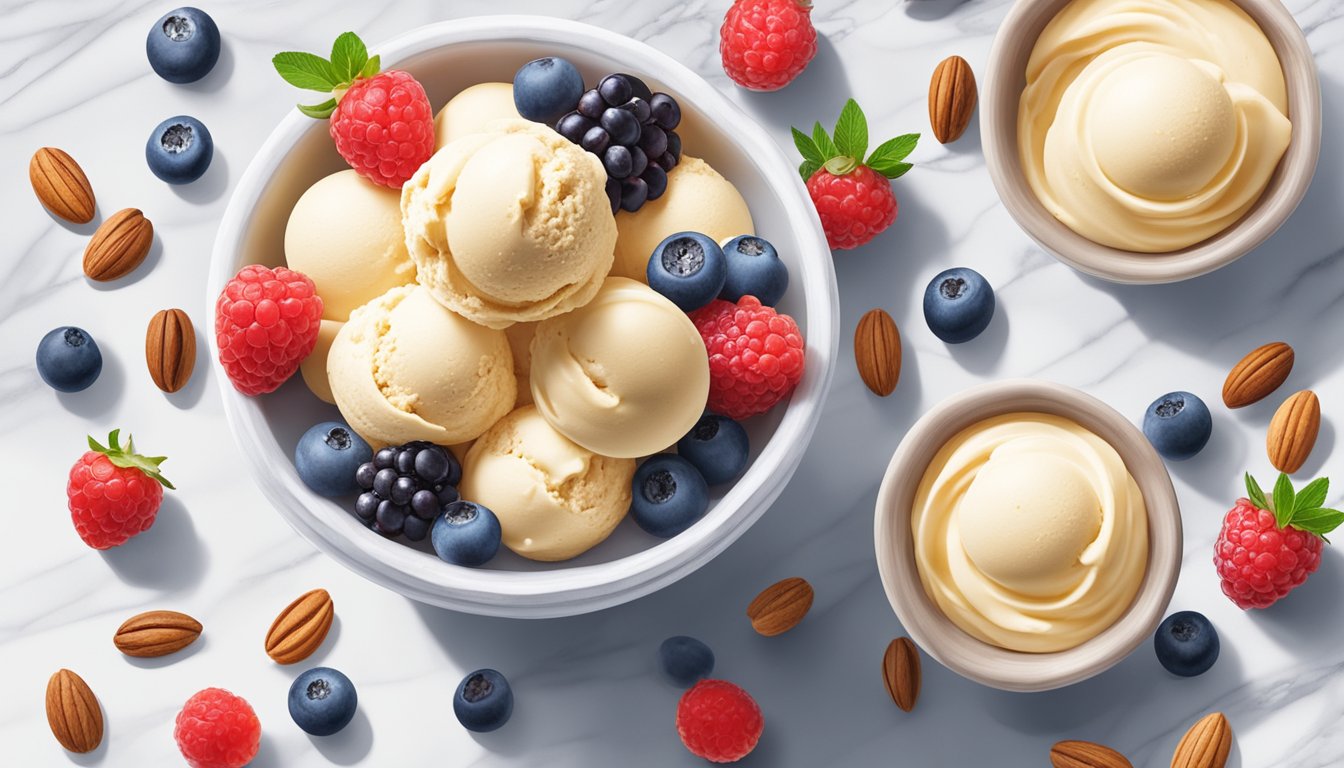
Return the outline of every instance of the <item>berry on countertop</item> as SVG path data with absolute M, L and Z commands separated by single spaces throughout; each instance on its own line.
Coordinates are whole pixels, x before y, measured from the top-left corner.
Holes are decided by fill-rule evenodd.
M 356 479 L 356 472 L 362 464 L 372 461 L 372 448 L 344 422 L 327 421 L 314 425 L 302 435 L 295 449 L 294 459 L 297 472 L 306 485 L 318 495 L 333 497 L 356 493 L 359 489 Z
M 459 499 L 445 506 L 442 513 L 434 521 L 431 531 L 431 543 L 436 553 L 444 561 L 458 565 L 473 567 L 483 565 L 497 555 L 502 539 L 502 529 L 498 519 L 491 510 L 481 505 Z
M 740 421 L 768 410 L 791 393 L 802 377 L 805 360 L 803 335 L 793 318 L 762 305 L 755 296 L 745 296 L 735 304 L 718 299 L 689 315 L 704 340 L 709 358 L 711 381 L 708 409 Z
M 968 268 L 953 268 L 941 272 L 932 279 L 926 288 L 923 300 L 923 310 L 927 325 L 936 337 L 949 344 L 964 343 L 976 338 L 988 327 L 994 314 L 996 302 L 993 289 L 982 275 Z
M 200 178 L 209 167 L 213 157 L 213 139 L 205 125 L 193 117 L 182 115 L 164 120 L 153 130 L 146 143 L 145 152 L 147 164 L 154 175 L 164 182 L 177 185 L 190 183 Z
M 325 667 L 316 667 L 301 674 L 292 682 L 288 695 L 288 707 L 291 717 L 301 730 L 315 736 L 330 736 L 344 729 L 354 717 L 358 701 L 357 692 L 349 677 L 337 670 Z
M 795 128 L 791 129 L 795 145 L 803 157 L 799 170 L 805 182 L 832 249 L 851 249 L 865 244 L 893 224 L 899 208 L 889 181 L 904 175 L 913 166 L 905 160 L 917 145 L 919 134 L 906 134 L 882 143 L 865 160 L 868 144 L 868 126 L 863 112 L 853 99 L 849 99 L 843 108 L 831 137 L 818 121 L 810 136 Z
M 272 61 L 282 78 L 296 87 L 332 94 L 332 98 L 320 104 L 298 107 L 304 114 L 317 119 L 330 118 L 329 131 L 339 153 L 354 170 L 374 183 L 398 190 L 434 152 L 435 134 L 432 109 L 423 86 L 409 73 L 399 70 L 380 71 L 380 56 L 369 57 L 366 46 L 354 32 L 340 34 L 334 43 L 330 60 L 306 52 L 285 52 L 277 54 Z
M 462 475 L 461 465 L 448 449 L 427 442 L 417 441 L 403 445 L 381 448 L 355 470 L 354 479 L 360 493 L 356 500 L 354 510 L 357 517 L 376 532 L 389 537 L 404 535 L 411 541 L 421 541 L 429 533 L 433 522 L 447 506 L 459 500 L 457 487 Z
M 744 428 L 737 422 L 727 417 L 707 412 L 677 444 L 677 453 L 695 466 L 709 486 L 726 483 L 737 478 L 746 467 L 749 456 L 749 438 Z
M 1206 404 L 1198 397 L 1189 392 L 1175 391 L 1163 395 L 1152 402 L 1145 413 L 1142 426 L 1144 433 L 1160 455 L 1169 460 L 1186 460 L 1198 454 L 1207 444 L 1212 432 L 1212 417 Z
M 724 72 L 737 84 L 750 90 L 771 91 L 780 89 L 795 79 L 813 59 L 817 50 L 817 34 L 810 17 L 812 0 L 736 0 L 726 13 L 720 32 L 720 51 Z
M 663 671 L 673 682 L 682 687 L 687 688 L 712 674 L 715 663 L 715 656 L 707 644 L 693 637 L 679 635 L 667 638 L 660 644 L 659 653 L 660 665 Z
M 161 475 L 159 466 L 167 457 L 148 457 L 135 454 L 133 442 L 129 436 L 125 448 L 119 444 L 119 430 L 111 430 L 106 447 L 88 436 L 89 449 L 70 469 L 67 487 L 68 505 L 76 531 L 88 546 L 101 550 L 120 545 L 151 527 L 154 522 L 162 500 L 164 488 L 174 489 L 173 485 Z
M 1154 636 L 1155 651 L 1160 664 L 1173 674 L 1184 677 L 1198 676 L 1211 668 L 1219 656 L 1220 644 L 1216 630 L 1206 617 L 1195 611 L 1181 611 L 1168 616 L 1160 625 Z
M 632 499 L 630 513 L 637 525 L 647 533 L 662 538 L 670 538 L 684 531 L 702 517 L 709 507 L 708 486 L 698 470 L 683 457 L 673 454 L 657 454 L 644 461 L 636 470 L 632 482 Z
M 57 327 L 43 336 L 37 348 L 36 357 L 36 367 L 43 381 L 57 391 L 68 393 L 78 392 L 88 388 L 96 381 L 102 370 L 102 355 L 93 337 L 81 328 L 70 326 Z
M 146 53 L 152 69 L 165 80 L 179 84 L 191 83 L 205 77 L 217 63 L 221 49 L 220 32 L 214 20 L 202 10 L 192 7 L 181 7 L 169 12 L 159 19 L 149 31 L 146 41 Z
M 457 688 L 453 698 L 453 711 L 460 723 L 469 730 L 476 732 L 490 732 L 502 727 L 510 718 L 513 708 L 513 696 L 510 685 L 502 674 L 492 669 L 480 669 L 466 675 Z
M 1300 586 L 1319 566 L 1326 535 L 1344 522 L 1344 512 L 1324 507 L 1329 488 L 1329 479 L 1319 478 L 1296 492 L 1287 474 L 1279 474 L 1271 498 L 1267 496 L 1248 472 L 1245 477 L 1248 497 L 1239 499 L 1226 516 L 1215 544 L 1214 562 L 1220 577 L 1222 591 L 1241 609 L 1267 608 Z
M 789 276 L 787 267 L 779 257 L 773 245 L 764 239 L 754 235 L 741 235 L 731 240 L 722 247 L 727 261 L 727 272 L 720 298 L 734 302 L 747 295 L 755 296 L 764 306 L 774 306 L 783 296 L 788 286 Z
M 322 311 L 322 299 L 317 296 L 313 282 L 303 274 L 284 267 L 270 268 L 258 264 L 243 267 L 226 285 L 216 302 L 215 330 L 220 362 L 233 386 L 245 395 L 253 396 L 272 392 L 291 377 L 316 345 Z
M 750 754 L 758 743 L 764 727 L 764 718 L 756 702 L 745 690 L 727 680 L 705 679 L 697 683 L 683 694 L 679 702 L 676 715 L 676 727 L 683 744 L 696 756 L 714 763 L 735 762 Z
M 261 725 L 252 707 L 242 698 L 220 688 L 207 688 L 193 695 L 176 717 L 174 737 L 183 756 L 190 768 L 241 768 L 254 760 L 260 745 Z
M 717 297 L 723 287 L 727 272 L 727 262 L 724 252 L 714 240 L 698 232 L 679 232 L 668 236 L 655 248 L 647 266 L 646 275 L 649 286 L 670 300 L 686 313 L 704 306 Z
M 551 125 L 567 112 L 574 109 L 584 92 L 584 82 L 582 76 L 572 63 L 562 57 L 544 57 L 527 62 L 516 73 L 513 80 L 513 96 L 516 109 L 522 118 Z

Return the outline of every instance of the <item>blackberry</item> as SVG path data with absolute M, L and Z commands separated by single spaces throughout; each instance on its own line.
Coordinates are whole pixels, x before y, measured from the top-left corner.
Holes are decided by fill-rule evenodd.
M 356 516 L 378 533 L 390 537 L 401 535 L 412 541 L 419 541 L 425 538 L 435 517 L 439 515 L 444 507 L 459 500 L 457 487 L 462 475 L 461 466 L 453 455 L 443 447 L 422 441 L 416 441 L 400 446 L 386 447 L 376 452 L 371 461 L 363 464 L 356 470 L 355 479 L 361 491 L 353 507 Z

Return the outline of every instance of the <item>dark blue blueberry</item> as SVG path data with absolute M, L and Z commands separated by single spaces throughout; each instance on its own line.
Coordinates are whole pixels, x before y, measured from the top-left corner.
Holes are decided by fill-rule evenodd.
M 722 249 L 708 236 L 694 232 L 679 232 L 666 237 L 655 249 L 648 263 L 646 273 L 649 286 L 666 297 L 684 311 L 690 312 L 706 305 L 721 294 L 727 272 L 727 261 Z
M 572 63 L 560 57 L 544 57 L 526 63 L 516 73 L 513 82 L 513 91 L 515 106 L 520 116 L 530 120 L 551 125 L 566 112 L 574 108 L 584 92 L 583 77 Z
M 1160 625 L 1154 636 L 1154 646 L 1157 657 L 1162 666 L 1175 675 L 1186 677 L 1198 676 L 1211 668 L 1219 656 L 1220 642 L 1216 630 L 1206 617 L 1194 611 L 1181 611 L 1168 616 Z
M 326 497 L 342 496 L 355 493 L 360 489 L 356 476 L 363 465 L 371 460 L 373 449 L 344 423 L 329 421 L 314 425 L 302 435 L 295 449 L 294 458 L 296 469 L 303 482 L 315 493 Z
M 373 462 L 375 470 L 380 470 L 394 467 L 398 451 L 395 447 L 384 447 L 376 452 L 374 456 Z
M 688 688 L 700 680 L 710 677 L 716 661 L 713 652 L 704 642 L 692 637 L 681 635 L 670 637 L 663 641 L 658 649 L 660 664 L 664 672 L 670 679 L 681 687 Z
M 927 286 L 923 300 L 923 309 L 926 321 L 931 331 L 945 343 L 961 343 L 969 341 L 981 334 L 989 326 L 995 310 L 995 299 L 993 289 L 982 275 L 968 268 L 953 268 L 938 274 Z
M 510 717 L 513 709 L 513 695 L 509 684 L 502 674 L 492 669 L 481 669 L 467 674 L 457 688 L 453 700 L 453 710 L 460 723 L 469 730 L 476 732 L 494 731 L 504 725 Z
M 595 121 L 575 111 L 572 111 L 562 116 L 555 126 L 556 131 L 570 141 L 580 145 L 584 137 L 590 129 L 598 127 Z
M 626 178 L 621 183 L 621 190 L 620 205 L 621 209 L 630 212 L 638 211 L 647 200 L 649 189 L 647 183 L 641 178 Z
M 145 149 L 146 160 L 152 173 L 164 182 L 177 185 L 189 183 L 201 177 L 209 167 L 213 156 L 213 140 L 207 128 L 197 119 L 182 114 L 162 122 L 154 129 L 147 141 Z
M 764 239 L 753 235 L 741 235 L 730 240 L 723 248 L 727 261 L 727 274 L 721 298 L 735 303 L 745 295 L 755 296 L 764 306 L 774 306 L 787 290 L 789 275 L 787 267 L 779 258 L 775 247 Z
M 590 89 L 581 96 L 578 102 L 576 111 L 591 119 L 596 120 L 600 118 L 602 112 L 609 106 L 602 97 L 597 89 Z
M 444 507 L 443 512 L 434 522 L 431 534 L 431 541 L 434 549 L 441 559 L 454 564 L 473 567 L 483 565 L 495 556 L 501 544 L 502 531 L 498 520 L 494 513 L 486 507 L 471 502 L 458 500 Z
M 97 344 L 87 332 L 80 328 L 68 326 L 56 328 L 44 335 L 36 350 L 36 367 L 42 379 L 47 385 L 60 392 L 77 392 L 86 389 L 96 381 L 102 369 L 102 356 Z
M 146 53 L 152 69 L 161 77 L 170 82 L 181 84 L 197 81 L 209 73 L 218 61 L 221 48 L 220 32 L 212 18 L 203 11 L 192 7 L 182 7 L 169 12 L 159 19 L 149 31 L 146 41 Z
M 610 136 L 601 126 L 595 125 L 585 132 L 580 142 L 581 147 L 591 153 L 601 156 L 610 144 Z
M 431 529 L 432 521 L 413 515 L 409 515 L 405 518 L 403 526 L 402 534 L 406 539 L 416 542 L 424 540 L 424 539 Z
M 632 112 L 620 108 L 612 107 L 604 111 L 600 119 L 600 124 L 609 134 L 614 143 L 631 147 L 637 143 L 641 135 L 641 125 Z
M 372 491 L 374 482 L 377 471 L 372 461 L 367 461 L 357 469 L 355 477 L 356 483 L 360 489 L 367 491 Z
M 667 174 L 659 165 L 651 164 L 645 170 L 641 177 L 645 182 L 648 188 L 647 201 L 655 200 L 662 196 L 667 189 L 668 181 Z
M 376 512 L 376 523 L 384 535 L 395 536 L 402 532 L 407 518 L 407 507 L 394 504 L 389 500 L 382 500 L 379 505 Z
M 605 102 L 607 106 L 614 107 L 628 102 L 634 95 L 633 85 L 627 75 L 619 74 L 612 74 L 604 78 L 599 83 L 597 90 Z
M 667 150 L 667 133 L 655 125 L 647 125 L 642 128 L 642 133 L 639 146 L 649 158 L 657 158 L 663 155 Z
M 623 180 L 629 176 L 633 165 L 633 157 L 630 149 L 622 145 L 608 146 L 602 157 L 604 167 L 610 179 Z
M 403 475 L 398 477 L 393 483 L 390 493 L 387 497 L 395 504 L 399 506 L 409 505 L 411 498 L 419 488 L 418 484 L 413 477 Z
M 306 671 L 296 678 L 289 689 L 288 700 L 289 711 L 294 721 L 304 732 L 316 736 L 328 736 L 339 732 L 351 722 L 357 709 L 358 699 L 356 689 L 348 677 L 337 670 L 325 667 L 317 667 Z
M 373 492 L 364 492 L 357 497 L 355 505 L 355 512 L 358 517 L 366 521 L 372 520 L 376 516 L 377 510 L 382 501 Z
M 1212 433 L 1212 420 L 1210 411 L 1204 402 L 1194 394 L 1182 391 L 1166 393 L 1157 399 L 1148 407 L 1143 420 L 1143 431 L 1159 454 L 1170 460 L 1184 460 L 1193 457 L 1205 447 Z
M 375 474 L 373 486 L 373 490 L 380 498 L 385 499 L 390 498 L 393 486 L 399 476 L 397 472 L 394 468 L 390 468 L 381 469 Z
M 705 480 L 698 470 L 683 457 L 671 454 L 657 454 L 640 465 L 633 478 L 631 514 L 641 529 L 655 536 L 669 538 L 683 532 L 703 516 L 708 507 L 708 488 Z
M 610 203 L 613 215 L 619 210 L 622 190 L 620 181 L 613 178 L 608 178 L 605 184 L 605 191 Z
M 639 147 L 634 147 L 630 149 L 631 159 L 631 168 L 628 176 L 632 177 L 641 176 L 648 166 L 647 156 Z
M 747 466 L 750 448 L 748 436 L 744 428 L 737 422 L 727 417 L 706 412 L 697 423 L 677 444 L 677 452 L 698 470 L 708 485 L 717 485 L 736 479 Z
M 650 100 L 652 119 L 658 126 L 665 130 L 673 130 L 679 125 L 681 118 L 681 112 L 678 102 L 668 94 L 662 92 L 653 94 Z
M 634 115 L 636 119 L 641 125 L 649 121 L 651 116 L 651 109 L 649 103 L 643 99 L 635 97 L 628 102 L 618 107 L 627 111 Z

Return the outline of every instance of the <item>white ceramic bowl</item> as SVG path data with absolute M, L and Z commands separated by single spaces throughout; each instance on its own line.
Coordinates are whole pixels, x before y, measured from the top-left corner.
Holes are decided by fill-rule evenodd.
M 748 529 L 775 500 L 798 465 L 819 418 L 838 345 L 838 298 L 830 253 L 818 219 L 797 173 L 770 136 L 710 85 L 679 62 L 642 43 L 589 25 L 543 17 L 496 16 L 437 23 L 371 48 L 387 67 L 407 69 L 423 83 L 436 110 L 464 87 L 483 81 L 509 81 L 520 64 L 543 55 L 561 55 L 575 62 L 590 83 L 608 72 L 630 71 L 680 100 L 685 152 L 706 160 L 735 184 L 749 203 L 758 233 L 772 241 L 791 270 L 791 286 L 778 308 L 796 317 L 807 338 L 805 375 L 787 405 L 747 423 L 753 446 L 752 464 L 734 485 L 718 491 L 708 513 L 689 530 L 667 541 L 649 537 L 627 519 L 607 541 L 580 557 L 563 563 L 532 563 L 505 551 L 484 569 L 470 569 L 446 564 L 427 550 L 384 539 L 365 529 L 342 503 L 314 495 L 298 478 L 292 462 L 293 447 L 307 426 L 338 414 L 309 394 L 297 376 L 274 394 L 257 398 L 243 397 L 220 375 L 226 417 L 262 491 L 291 525 L 321 550 L 372 581 L 416 600 L 471 613 L 517 617 L 548 617 L 579 614 L 619 604 L 662 588 L 704 565 Z M 225 213 L 214 248 L 208 288 L 210 305 L 235 272 L 246 263 L 282 264 L 284 227 L 294 202 L 316 180 L 343 167 L 322 123 L 293 111 L 278 125 L 243 175 Z M 213 335 L 209 334 L 213 359 L 219 354 Z

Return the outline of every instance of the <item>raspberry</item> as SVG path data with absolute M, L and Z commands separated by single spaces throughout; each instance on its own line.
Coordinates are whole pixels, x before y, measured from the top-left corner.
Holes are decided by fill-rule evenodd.
M 225 287 L 216 304 L 215 330 L 220 360 L 229 379 L 240 392 L 253 396 L 273 391 L 291 376 L 315 346 L 322 313 L 322 300 L 316 295 L 313 282 L 303 274 L 283 267 L 272 269 L 257 264 L 243 268 Z
M 258 752 L 261 734 L 260 723 L 254 711 L 247 701 L 223 689 L 207 688 L 192 696 L 177 716 L 174 737 L 183 756 L 191 768 L 241 768 L 251 762 Z
M 736 304 L 718 299 L 690 314 L 706 345 L 711 377 L 708 410 L 739 420 L 765 412 L 791 393 L 802 376 L 805 356 L 803 335 L 793 319 L 761 304 L 755 296 L 743 296 Z
M 725 73 L 736 83 L 751 90 L 772 91 L 780 89 L 795 79 L 815 56 L 817 48 L 817 34 L 810 17 L 811 0 L 738 0 L 727 11 L 721 30 L 720 52 Z
M 867 243 L 893 223 L 897 216 L 898 206 L 889 180 L 866 166 L 859 166 L 845 175 L 835 175 L 823 168 L 812 174 L 806 185 L 820 218 L 831 249 L 851 249 Z
M 109 436 L 107 448 L 89 437 L 90 451 L 83 454 L 70 470 L 67 486 L 68 507 L 78 535 L 90 547 L 101 550 L 117 546 L 150 528 L 154 522 L 162 500 L 164 487 L 173 488 L 159 473 L 158 466 L 165 458 L 139 456 L 134 453 L 133 441 L 129 438 L 125 450 L 119 444 L 119 430 L 113 430 Z
M 399 189 L 433 153 L 435 138 L 432 109 L 423 87 L 408 72 L 392 70 L 369 79 L 357 80 L 342 97 L 330 119 L 329 131 L 339 153 L 355 171 L 376 184 Z
M 763 731 L 764 721 L 760 708 L 748 693 L 737 685 L 724 680 L 706 679 L 699 682 L 684 693 L 679 702 L 676 717 L 677 731 L 687 749 L 700 758 L 717 763 L 736 762 L 753 751 Z

